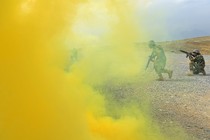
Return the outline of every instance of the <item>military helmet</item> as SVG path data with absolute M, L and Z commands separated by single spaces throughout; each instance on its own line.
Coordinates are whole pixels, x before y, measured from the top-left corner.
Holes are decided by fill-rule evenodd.
M 200 51 L 197 49 L 196 49 L 192 51 L 194 52 L 192 53 L 200 54 Z
M 150 48 L 154 48 L 155 46 L 155 42 L 152 40 L 149 41 L 149 46 Z

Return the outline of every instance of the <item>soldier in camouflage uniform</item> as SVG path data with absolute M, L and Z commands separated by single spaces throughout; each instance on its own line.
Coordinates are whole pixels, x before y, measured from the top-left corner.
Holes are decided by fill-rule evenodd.
M 159 79 L 156 79 L 162 81 L 164 80 L 162 74 L 163 73 L 167 73 L 170 79 L 171 79 L 173 71 L 171 70 L 169 70 L 165 69 L 166 61 L 166 57 L 163 49 L 160 45 L 156 45 L 154 41 L 152 39 L 149 43 L 149 47 L 154 50 L 152 52 L 152 53 L 150 57 L 154 58 L 152 60 L 154 63 L 154 68 L 159 77 Z
M 192 55 L 189 56 L 190 63 L 189 64 L 190 73 L 188 75 L 190 76 L 194 74 L 196 74 L 203 73 L 201 74 L 206 75 L 205 68 L 204 70 L 205 66 L 205 62 L 204 58 L 201 54 L 199 50 L 195 49 L 194 51 L 193 49 Z

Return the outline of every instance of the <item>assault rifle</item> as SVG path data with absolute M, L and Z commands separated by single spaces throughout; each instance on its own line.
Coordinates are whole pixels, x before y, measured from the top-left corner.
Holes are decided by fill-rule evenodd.
M 182 52 L 186 54 L 186 58 L 192 56 L 194 56 L 192 52 L 187 52 L 183 50 L 180 50 L 180 52 Z
M 153 52 L 149 57 L 148 61 L 147 62 L 145 70 L 147 69 L 151 61 L 153 61 L 154 57 Z

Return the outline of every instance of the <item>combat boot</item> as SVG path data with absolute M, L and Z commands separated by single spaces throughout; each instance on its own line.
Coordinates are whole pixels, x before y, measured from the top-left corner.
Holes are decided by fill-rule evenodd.
M 159 81 L 164 81 L 164 79 L 162 75 L 162 74 L 158 76 L 160 77 L 156 80 Z
M 164 81 L 164 79 L 162 78 L 159 78 L 155 80 L 159 81 Z
M 189 76 L 193 76 L 193 71 L 191 71 L 186 74 Z
M 202 72 L 203 75 L 206 75 L 206 73 L 204 69 Z

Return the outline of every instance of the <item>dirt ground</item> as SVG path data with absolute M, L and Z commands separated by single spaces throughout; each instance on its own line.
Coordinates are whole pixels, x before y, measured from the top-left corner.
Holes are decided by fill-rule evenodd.
M 168 75 L 164 75 L 165 81 L 156 81 L 156 75 L 154 71 L 151 66 L 145 74 L 152 80 L 147 83 L 141 83 L 141 76 L 137 76 L 133 82 L 126 82 L 122 83 L 110 82 L 106 85 L 103 86 L 103 92 L 106 93 L 106 97 L 110 99 L 117 101 L 113 106 L 117 104 L 121 106 L 132 100 L 137 100 L 141 104 L 143 100 L 148 100 L 151 107 L 150 112 L 149 112 L 154 120 L 158 123 L 162 132 L 163 133 L 169 136 L 174 137 L 179 134 L 179 130 L 174 129 L 175 127 L 180 128 L 189 136 L 185 139 L 202 140 L 210 140 L 210 64 L 206 63 L 206 69 L 207 75 L 205 76 L 201 75 L 187 76 L 186 73 L 188 70 L 188 62 L 183 54 L 171 54 L 167 54 L 169 59 L 168 58 L 167 68 L 173 70 L 173 75 L 172 79 L 168 79 Z M 204 56 L 207 62 L 210 60 L 210 56 Z

